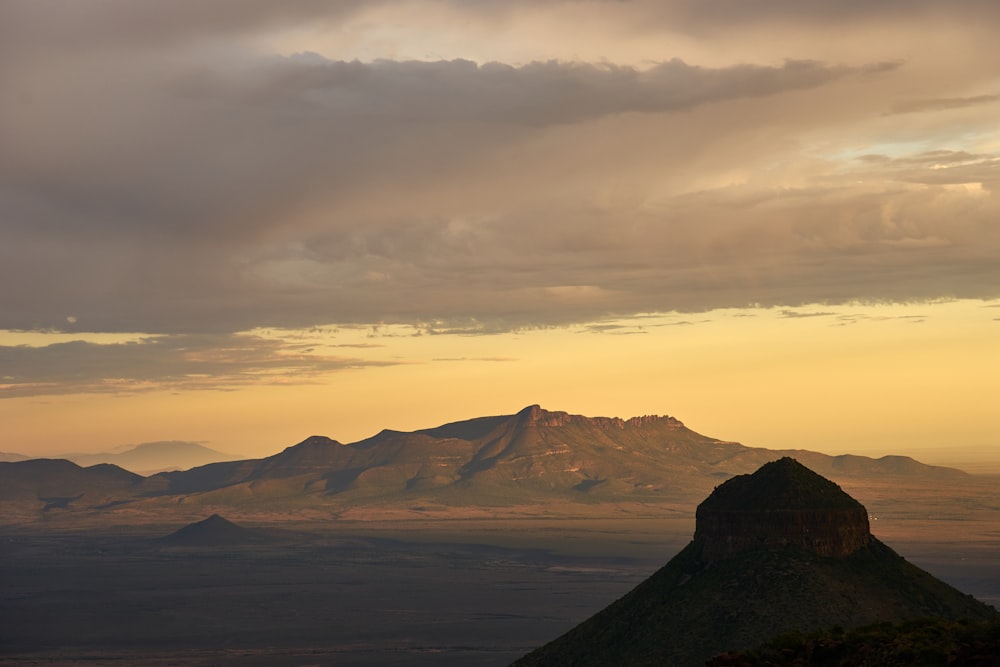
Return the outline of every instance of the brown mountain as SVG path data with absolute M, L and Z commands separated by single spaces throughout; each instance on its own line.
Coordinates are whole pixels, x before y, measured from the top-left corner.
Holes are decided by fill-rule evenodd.
M 324 507 L 331 510 L 375 502 L 407 506 L 429 502 L 440 507 L 535 505 L 550 501 L 574 503 L 628 502 L 692 507 L 722 480 L 750 471 L 783 454 L 791 454 L 821 473 L 838 478 L 951 482 L 970 478 L 961 471 L 924 465 L 906 457 L 831 456 L 807 451 L 786 452 L 747 447 L 698 434 L 673 417 L 591 418 L 530 406 L 513 415 L 482 417 L 411 432 L 385 430 L 372 437 L 346 445 L 322 436 L 313 436 L 268 458 L 214 463 L 187 470 L 154 474 L 138 484 L 108 487 L 119 506 L 139 502 L 156 513 L 178 505 L 156 500 L 185 496 L 185 507 L 238 507 L 245 511 Z M 21 485 L 22 499 L 38 499 L 37 490 Z
M 987 620 L 998 616 L 994 609 L 958 591 L 911 564 L 870 534 L 866 509 L 834 484 L 789 457 L 766 464 L 751 475 L 740 475 L 720 485 L 697 509 L 697 526 L 692 542 L 656 573 L 625 596 L 558 639 L 515 662 L 516 666 L 685 665 L 701 664 L 722 651 L 757 645 L 779 634 L 815 632 L 836 626 L 846 628 L 925 617 Z
M 258 500 L 295 505 L 428 500 L 454 506 L 496 506 L 555 499 L 574 502 L 632 501 L 694 505 L 720 481 L 750 471 L 783 454 L 792 454 L 823 474 L 855 479 L 897 477 L 951 482 L 969 477 L 961 471 L 924 465 L 907 457 L 830 456 L 806 451 L 787 452 L 753 448 L 700 435 L 672 417 L 590 418 L 531 406 L 513 415 L 478 418 L 411 432 L 385 430 L 368 439 L 347 445 L 316 435 L 276 455 L 258 460 L 213 464 L 188 471 L 167 473 L 149 478 L 147 491 L 159 494 L 197 494 L 204 503 L 252 504 Z
M 0 462 L 0 501 L 4 502 L 5 510 L 12 513 L 23 508 L 39 509 L 44 512 L 54 509 L 65 509 L 70 507 L 99 505 L 136 494 L 144 478 L 112 464 L 100 464 L 84 467 L 63 459 L 31 459 L 17 462 Z

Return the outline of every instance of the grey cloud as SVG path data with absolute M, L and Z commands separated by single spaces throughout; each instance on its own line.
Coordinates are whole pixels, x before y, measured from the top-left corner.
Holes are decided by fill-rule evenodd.
M 466 287 L 500 276 L 509 289 L 495 301 L 519 301 L 515 290 L 526 289 L 525 313 L 518 304 L 500 306 L 516 321 L 545 306 L 547 290 L 588 283 L 575 274 L 531 280 L 533 257 L 514 250 L 498 263 L 469 251 L 497 243 L 513 248 L 522 244 L 504 224 L 457 227 L 451 213 L 372 214 L 372 207 L 395 197 L 422 197 L 420 189 L 469 178 L 468 164 L 512 144 L 533 140 L 545 126 L 591 122 L 622 114 L 672 112 L 723 101 L 770 95 L 824 85 L 859 71 L 800 60 L 777 67 L 742 65 L 712 70 L 672 61 L 641 71 L 626 67 L 548 62 L 519 67 L 463 62 L 329 62 L 314 58 L 258 60 L 243 68 L 160 61 L 68 63 L 62 84 L 3 118 L 12 149 L 1 161 L 0 215 L 6 242 L 0 250 L 0 279 L 19 287 L 0 296 L 0 328 L 61 327 L 67 315 L 79 313 L 81 330 L 231 331 L 263 324 L 297 326 L 323 322 L 456 316 L 455 307 L 442 308 L 426 295 L 443 289 L 456 291 L 456 306 L 483 302 Z M 297 232 L 295 216 L 317 202 L 331 214 Z M 553 225 L 544 242 L 561 249 L 567 242 L 564 228 Z M 601 219 L 593 222 L 595 254 L 611 231 Z M 568 238 L 586 240 L 584 219 Z M 348 201 L 361 208 L 337 211 Z
M 264 62 L 246 71 L 213 71 L 200 65 L 180 72 L 154 61 L 148 69 L 74 72 L 70 65 L 66 76 L 95 77 L 92 88 L 76 83 L 46 93 L 48 103 L 40 115 L 32 105 L 23 105 L 7 116 L 11 151 L 0 166 L 7 187 L 6 224 L 56 228 L 62 233 L 92 238 L 103 229 L 139 241 L 169 243 L 190 235 L 211 243 L 235 233 L 264 233 L 276 216 L 321 189 L 327 197 L 367 185 L 374 178 L 390 182 L 446 169 L 477 153 L 545 125 L 580 122 L 612 114 L 675 111 L 709 103 L 819 86 L 858 70 L 796 60 L 778 68 L 744 65 L 712 70 L 672 60 L 642 72 L 626 67 L 547 62 L 516 68 L 498 64 L 478 66 L 470 62 L 322 62 L 294 59 Z
M 114 344 L 102 344 L 79 341 L 53 344 L 41 347 L 21 346 L 0 346 L 0 398 L 79 392 L 132 393 L 155 389 L 194 389 L 227 390 L 272 382 L 284 384 L 300 384 L 314 382 L 319 374 L 365 366 L 392 365 L 385 362 L 310 354 L 296 346 L 248 335 L 230 336 L 153 336 L 139 341 Z
M 521 67 L 465 62 L 332 62 L 315 55 L 265 59 L 241 42 L 267 28 L 336 20 L 359 8 L 351 3 L 91 3 L 79 22 L 50 23 L 64 3 L 4 3 L 26 29 L 0 43 L 6 98 L 0 122 L 5 149 L 0 156 L 0 282 L 0 328 L 223 333 L 263 326 L 294 327 L 325 323 L 408 322 L 416 333 L 470 334 L 592 320 L 605 315 L 762 304 L 788 306 L 825 301 L 995 296 L 998 284 L 997 155 L 944 150 L 906 158 L 870 157 L 851 178 L 820 175 L 811 186 L 725 185 L 771 168 L 771 151 L 889 108 L 882 77 L 903 88 L 921 75 L 895 63 L 850 68 L 814 61 L 707 68 L 672 59 L 644 69 L 608 64 L 539 61 Z M 676 3 L 636 4 L 636 12 L 721 25 L 777 17 L 862 16 L 878 3 Z M 975 100 L 973 94 L 945 90 L 919 94 L 921 100 Z M 944 186 L 978 182 L 985 191 L 973 198 Z M 496 3 L 462 4 L 469 11 L 512 11 Z M 72 348 L 85 358 L 99 353 L 87 346 Z
M 789 310 L 782 310 L 780 316 L 784 318 L 801 318 L 824 317 L 836 315 L 836 313 L 827 311 L 821 311 L 805 312 Z
M 1000 10 L 992 0 L 958 0 L 944 4 L 934 0 L 885 0 L 878 2 L 863 0 L 760 0 L 753 2 L 738 0 L 640 0 L 625 4 L 634 5 L 636 13 L 645 19 L 667 23 L 676 28 L 701 34 L 722 28 L 772 23 L 793 24 L 816 24 L 827 27 L 832 23 L 843 29 L 843 24 L 884 20 L 898 21 L 901 17 L 931 17 L 981 20 L 984 16 L 1000 16 Z
M 8 0 L 0 6 L 0 16 L 7 27 L 4 37 L 5 48 L 36 52 L 55 49 L 78 54 L 96 50 L 139 49 L 148 50 L 188 44 L 210 37 L 230 37 L 318 21 L 334 22 L 366 6 L 370 8 L 379 4 L 378 0 L 299 0 L 283 3 L 266 0 L 214 0 L 208 3 L 197 0 L 176 0 L 166 3 L 155 0 L 89 0 L 85 3 L 67 3 L 60 0 Z
M 1000 101 L 1000 95 L 992 94 L 955 98 L 921 99 L 904 101 L 894 105 L 892 109 L 893 113 L 911 113 L 955 109 L 988 104 Z
M 676 59 L 642 70 L 621 66 L 557 62 L 534 62 L 519 68 L 494 62 L 481 65 L 468 61 L 414 62 L 379 61 L 372 64 L 337 62 L 298 64 L 293 61 L 277 69 L 255 94 L 265 98 L 291 100 L 320 117 L 340 120 L 381 118 L 396 121 L 445 123 L 460 122 L 519 123 L 534 125 L 574 122 L 616 113 L 672 111 L 718 101 L 773 94 L 820 85 L 842 76 L 866 70 L 830 66 L 815 61 L 790 61 L 781 67 L 738 65 L 722 69 L 701 68 Z

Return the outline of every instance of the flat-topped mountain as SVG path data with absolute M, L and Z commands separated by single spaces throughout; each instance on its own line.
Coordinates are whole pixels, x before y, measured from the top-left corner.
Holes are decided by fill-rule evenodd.
M 633 591 L 561 637 L 514 663 L 520 667 L 543 665 L 549 667 L 621 664 L 636 665 L 696 665 L 723 651 L 754 646 L 783 633 L 817 631 L 838 626 L 845 628 L 924 617 L 990 619 L 997 617 L 996 610 L 960 592 L 901 558 L 869 532 L 866 509 L 833 483 L 788 457 L 767 464 L 753 474 L 735 477 L 719 486 L 698 508 L 695 536 L 687 547 Z
M 748 447 L 698 434 L 671 416 L 645 416 L 628 419 L 583 416 L 545 410 L 534 404 L 512 415 L 481 417 L 410 432 L 387 430 L 348 445 L 318 434 L 267 458 L 210 463 L 187 470 L 154 474 L 136 483 L 111 487 L 100 505 L 70 491 L 43 494 L 23 480 L 14 485 L 25 510 L 43 508 L 40 498 L 55 495 L 70 498 L 68 509 L 127 508 L 139 503 L 152 514 L 191 508 L 239 507 L 243 512 L 297 511 L 312 507 L 334 512 L 375 502 L 443 508 L 466 507 L 553 506 L 557 504 L 624 502 L 691 508 L 721 481 L 750 471 L 781 455 L 792 455 L 820 473 L 842 479 L 898 479 L 941 482 L 961 481 L 971 477 L 962 471 L 925 465 L 905 457 L 830 456 L 809 451 L 779 451 Z M 8 476 L 16 478 L 18 463 L 1 463 L 0 487 Z M 185 497 L 183 508 L 170 498 Z
M 847 556 L 867 546 L 871 538 L 868 512 L 863 506 L 834 483 L 815 473 L 791 458 L 786 457 L 767 464 L 751 475 L 736 476 L 719 487 L 697 507 L 695 541 L 701 544 L 702 558 L 707 562 L 731 557 L 742 552 L 766 548 L 782 548 L 793 545 L 821 556 Z

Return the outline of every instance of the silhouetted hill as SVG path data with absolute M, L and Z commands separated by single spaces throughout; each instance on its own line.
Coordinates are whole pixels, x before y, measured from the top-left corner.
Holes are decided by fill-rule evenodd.
M 267 540 L 264 534 L 259 531 L 242 527 L 228 520 L 217 514 L 213 514 L 206 519 L 183 527 L 162 539 L 163 544 L 174 546 L 232 546 L 257 543 Z
M 215 462 L 237 460 L 239 457 L 217 451 L 194 442 L 176 441 L 160 441 L 141 444 L 121 452 L 83 453 L 63 455 L 63 457 L 84 466 L 100 463 L 111 463 L 140 474 L 147 474 L 167 470 L 187 469 Z
M 514 663 L 519 666 L 684 665 L 696 665 L 725 650 L 757 645 L 777 634 L 792 632 L 814 632 L 837 626 L 848 628 L 879 622 L 894 622 L 923 617 L 992 619 L 997 612 L 904 560 L 868 532 L 867 512 L 836 485 L 788 458 L 767 464 L 752 475 L 740 476 L 721 485 L 698 507 L 695 539 L 666 565 L 624 597 L 559 638 Z

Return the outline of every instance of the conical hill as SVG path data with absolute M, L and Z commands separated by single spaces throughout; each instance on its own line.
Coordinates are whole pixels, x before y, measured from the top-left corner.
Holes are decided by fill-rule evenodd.
M 162 539 L 166 544 L 174 546 L 223 546 L 247 544 L 261 541 L 262 537 L 257 531 L 240 526 L 217 514 L 214 514 L 204 520 L 187 525 Z
M 997 616 L 997 611 L 948 585 L 906 561 L 870 534 L 866 509 L 837 486 L 790 458 L 766 464 L 754 474 L 736 477 L 719 486 L 698 508 L 696 534 L 688 546 L 633 591 L 559 638 L 515 662 L 520 667 L 533 665 L 586 667 L 612 664 L 674 666 L 698 665 L 723 651 L 755 646 L 783 633 L 817 631 L 839 626 L 846 628 L 925 617 L 988 619 Z

